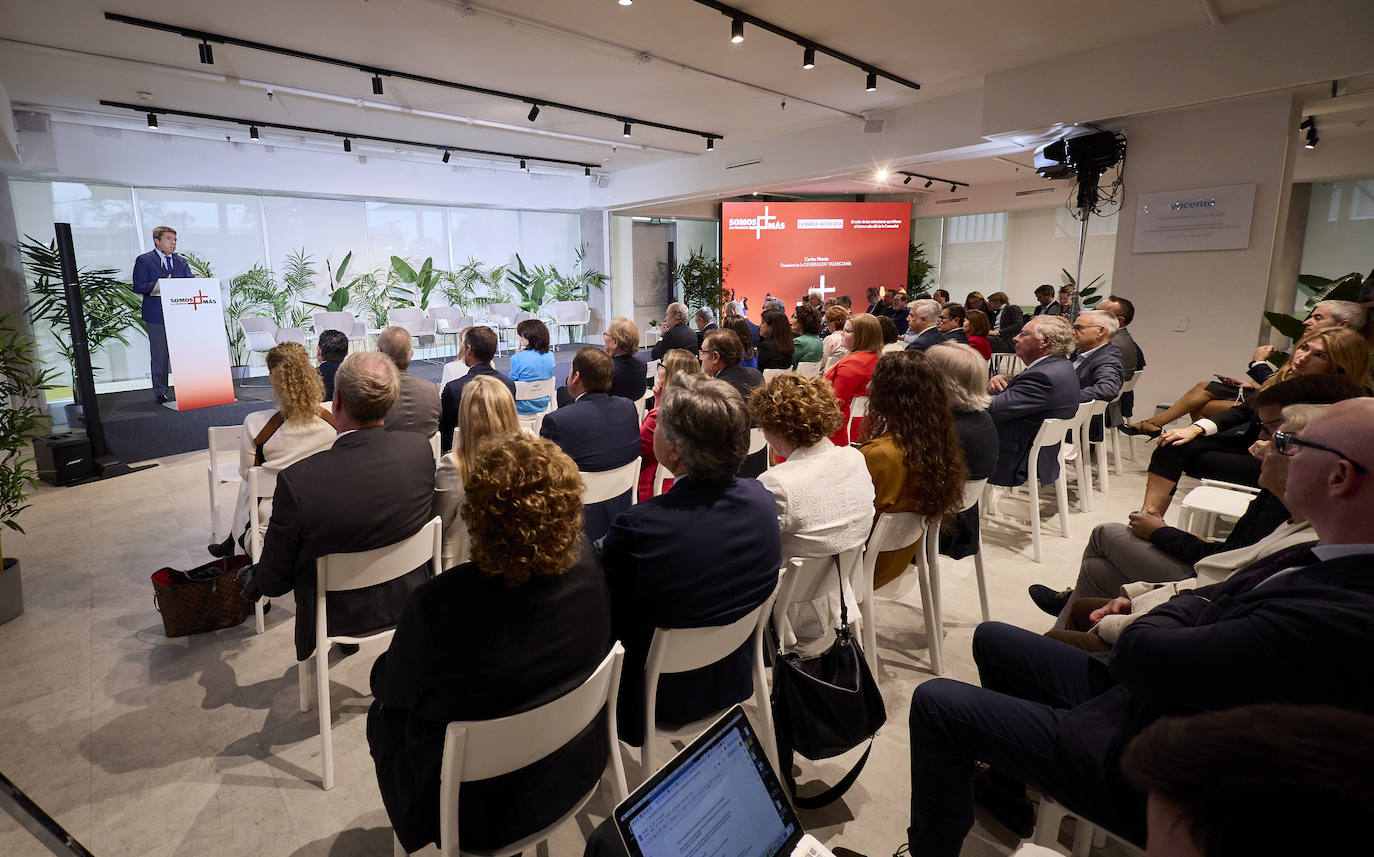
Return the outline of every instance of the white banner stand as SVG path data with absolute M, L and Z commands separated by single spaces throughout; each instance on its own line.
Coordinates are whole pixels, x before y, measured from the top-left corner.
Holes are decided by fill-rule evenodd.
M 222 307 L 219 279 L 191 278 L 167 278 L 158 281 L 162 303 L 171 369 L 174 375 L 176 399 L 166 404 L 170 409 L 183 410 L 234 403 L 235 399 Z

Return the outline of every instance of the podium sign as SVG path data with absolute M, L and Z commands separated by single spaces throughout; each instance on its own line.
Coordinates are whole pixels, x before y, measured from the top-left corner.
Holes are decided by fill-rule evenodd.
M 218 279 L 167 278 L 159 281 L 171 369 L 174 375 L 177 411 L 233 403 L 235 399 L 223 316 L 220 284 Z

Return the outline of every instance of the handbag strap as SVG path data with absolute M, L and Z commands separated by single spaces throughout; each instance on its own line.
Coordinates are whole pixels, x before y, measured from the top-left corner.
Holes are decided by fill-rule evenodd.
M 851 769 L 834 785 L 815 795 L 804 797 L 797 796 L 796 784 L 792 774 L 793 748 L 780 733 L 777 737 L 780 773 L 795 807 L 799 809 L 818 809 L 826 806 L 843 796 L 858 778 L 868 759 L 872 749 L 873 739 L 870 740 L 863 754 Z
M 843 573 L 841 569 L 839 555 L 833 553 L 832 560 L 836 570 L 839 586 L 841 629 L 847 631 L 849 627 L 849 622 L 847 614 L 847 607 L 846 600 L 844 596 L 843 577 Z
M 285 422 L 285 418 L 281 412 L 277 411 L 272 415 L 259 433 L 254 437 L 253 442 L 255 446 L 254 466 L 262 466 L 265 461 L 265 444 L 281 425 Z

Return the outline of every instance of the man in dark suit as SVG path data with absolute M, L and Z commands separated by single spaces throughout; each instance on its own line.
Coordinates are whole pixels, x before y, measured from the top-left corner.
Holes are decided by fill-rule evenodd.
M 170 365 L 163 312 L 160 296 L 151 294 L 156 287 L 158 280 L 165 278 L 191 278 L 195 276 L 184 258 L 176 255 L 177 237 L 176 231 L 167 225 L 154 228 L 152 235 L 155 249 L 136 257 L 131 279 L 133 290 L 142 296 L 141 315 L 145 324 L 150 351 L 150 372 L 156 403 L 161 404 L 169 401 L 168 376 Z
M 1121 354 L 1125 379 L 1129 381 L 1134 372 L 1145 370 L 1145 359 L 1142 351 L 1127 329 L 1133 320 L 1134 310 L 1133 303 L 1127 299 L 1113 294 L 1098 304 L 1097 308 L 1111 313 L 1117 318 L 1119 326 L 1111 341 Z M 1134 394 L 1132 390 L 1122 394 L 1120 402 L 1108 409 L 1108 426 L 1122 425 L 1133 413 Z
M 1118 325 L 1116 317 L 1108 312 L 1096 310 L 1081 313 L 1074 322 L 1073 329 L 1077 350 L 1071 359 L 1080 385 L 1080 403 L 1092 401 L 1112 401 L 1119 394 L 1125 379 L 1122 356 L 1110 340 Z M 1100 441 L 1103 437 L 1103 422 L 1101 417 L 1095 415 L 1089 427 L 1089 440 Z
M 1065 356 L 1073 349 L 1073 330 L 1062 317 L 1036 316 L 1026 324 L 1015 339 L 1016 353 L 1027 367 L 1010 381 L 1000 374 L 989 381 L 989 392 L 994 395 L 987 411 L 997 425 L 999 436 L 999 454 L 997 466 L 989 480 L 992 485 L 1018 486 L 1027 480 L 1030 446 L 1045 419 L 1069 419 L 1077 414 L 1080 387 L 1073 367 Z M 1059 474 L 1058 445 L 1041 449 L 1038 460 L 1040 484 L 1052 483 Z
M 743 366 L 743 345 L 736 334 L 729 330 L 717 330 L 706 336 L 699 356 L 703 373 L 728 383 L 737 390 L 746 402 L 754 389 L 762 385 L 764 377 L 759 370 Z
M 725 311 L 725 318 L 737 316 L 743 319 L 750 332 L 753 345 L 756 349 L 760 341 L 760 335 L 758 326 L 747 317 L 747 308 L 745 302 L 740 300 L 733 300 L 727 304 Z
M 928 348 L 944 341 L 944 337 L 937 324 L 940 317 L 941 305 L 933 299 L 919 299 L 911 303 L 909 317 L 909 330 L 905 337 L 908 343 L 907 350 L 924 351 Z
M 893 295 L 892 304 L 893 311 L 892 320 L 899 336 L 906 335 L 910 325 L 909 319 L 910 311 L 908 297 L 905 292 L 898 292 Z
M 714 311 L 709 307 L 702 307 L 697 312 L 694 317 L 698 347 L 710 331 L 719 329 L 715 319 Z
M 588 346 L 580 349 L 574 357 L 566 388 L 575 401 L 544 416 L 539 435 L 557 443 L 583 473 L 612 470 L 636 460 L 641 453 L 638 415 L 634 404 L 628 399 L 608 395 L 614 372 L 612 358 L 602 350 Z M 584 508 L 584 530 L 590 542 L 601 538 L 616 515 L 630 507 L 630 490 L 623 495 Z
M 615 520 L 602 545 L 603 566 L 611 593 L 613 634 L 625 645 L 617 722 L 622 740 L 637 746 L 643 742 L 643 672 L 654 627 L 679 628 L 714 626 L 731 623 L 761 604 L 775 588 L 782 556 L 773 497 L 757 480 L 734 477 L 748 450 L 748 418 L 743 401 L 734 389 L 718 380 L 678 374 L 663 394 L 653 443 L 658 461 L 676 476 L 670 491 L 634 506 Z M 753 691 L 749 643 L 722 661 L 701 670 L 661 676 L 658 687 L 657 722 L 670 726 L 689 723 L 748 698 Z M 701 533 L 689 550 L 683 550 L 683 532 Z M 730 335 L 727 330 L 707 336 Z
M 1033 311 L 1032 316 L 1049 315 L 1062 315 L 1063 309 L 1055 299 L 1056 293 L 1054 287 L 1047 284 L 1043 284 L 1035 289 L 1034 294 L 1037 300 L 1038 304 Z
M 399 385 L 398 372 L 390 360 L 378 352 L 359 352 L 346 357 L 336 374 L 333 413 L 339 436 L 333 447 L 295 463 L 278 474 L 270 519 L 260 560 L 243 573 L 244 597 L 280 596 L 294 590 L 296 605 L 295 636 L 297 660 L 305 660 L 315 649 L 316 559 L 327 554 L 370 550 L 394 544 L 416 533 L 431 517 L 435 471 L 433 453 L 426 439 L 413 432 L 387 432 L 382 423 L 396 398 Z M 428 563 L 395 580 L 369 588 L 326 595 L 330 633 L 365 634 L 396 625 L 412 591 L 429 577 Z
M 493 367 L 490 363 L 497 351 L 498 341 L 495 333 L 488 327 L 479 325 L 466 329 L 462 334 L 463 351 L 462 358 L 465 365 L 469 367 L 466 374 L 448 383 L 441 394 L 441 411 L 439 425 L 441 449 L 446 452 L 452 447 L 453 433 L 456 427 L 463 388 L 471 378 L 481 375 L 490 375 L 508 387 L 514 399 L 516 386 L 510 378 Z
M 662 336 L 651 350 L 651 359 L 660 360 L 668 351 L 680 348 L 696 354 L 699 346 L 695 332 L 688 325 L 688 308 L 678 301 L 667 306 L 662 324 Z
M 388 431 L 411 431 L 428 438 L 438 431 L 441 406 L 439 392 L 435 384 L 410 374 L 407 370 L 413 354 L 412 336 L 409 330 L 399 326 L 390 326 L 382 331 L 377 340 L 378 350 L 392 359 L 399 371 L 399 391 L 397 400 L 386 416 L 385 427 Z
M 987 299 L 988 307 L 993 312 L 990 321 L 993 332 L 1009 343 L 1025 324 L 1024 314 L 1020 306 L 1010 303 L 1008 297 L 1005 292 L 999 291 L 990 295 Z
M 966 313 L 962 306 L 952 302 L 946 304 L 941 308 L 939 317 L 937 321 L 937 327 L 944 341 L 957 343 L 966 345 L 970 344 L 967 335 L 963 329 Z
M 869 303 L 865 312 L 875 316 L 891 315 L 893 312 L 890 305 L 890 297 L 883 295 L 882 290 L 878 287 L 869 287 L 865 292 L 866 299 Z
M 913 784 L 909 846 L 912 854 L 955 857 L 973 821 L 974 760 L 992 766 L 983 783 L 998 783 L 1003 794 L 1031 785 L 1086 820 L 1142 845 L 1145 840 L 1145 798 L 1122 777 L 1117 763 L 1129 739 L 1164 714 L 1181 715 L 1272 702 L 1331 706 L 1374 713 L 1374 683 L 1369 680 L 1365 654 L 1374 643 L 1374 626 L 1366 620 L 1374 606 L 1374 518 L 1367 513 L 1374 504 L 1374 399 L 1362 398 L 1334 404 L 1271 453 L 1292 455 L 1284 498 L 1294 514 L 1310 520 L 1321 544 L 1286 549 L 1242 569 L 1226 581 L 1181 594 L 1130 623 L 1109 655 L 1096 655 L 1001 623 L 984 623 L 975 631 L 973 649 L 982 688 L 940 678 L 922 684 L 913 696 L 910 719 Z M 1120 597 L 1102 608 L 1102 616 L 1130 611 L 1130 600 Z

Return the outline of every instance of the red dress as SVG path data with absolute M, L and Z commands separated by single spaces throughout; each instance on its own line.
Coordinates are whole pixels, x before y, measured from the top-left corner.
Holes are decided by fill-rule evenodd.
M 968 334 L 969 344 L 982 355 L 985 360 L 990 360 L 991 356 L 991 347 L 986 337 Z
M 859 395 L 867 395 L 868 384 L 880 354 L 866 351 L 857 351 L 846 356 L 825 373 L 825 377 L 832 382 L 840 408 L 843 420 L 842 427 L 829 438 L 837 447 L 849 444 L 850 413 L 852 399 Z M 854 426 L 856 437 L 862 432 L 862 418 Z

